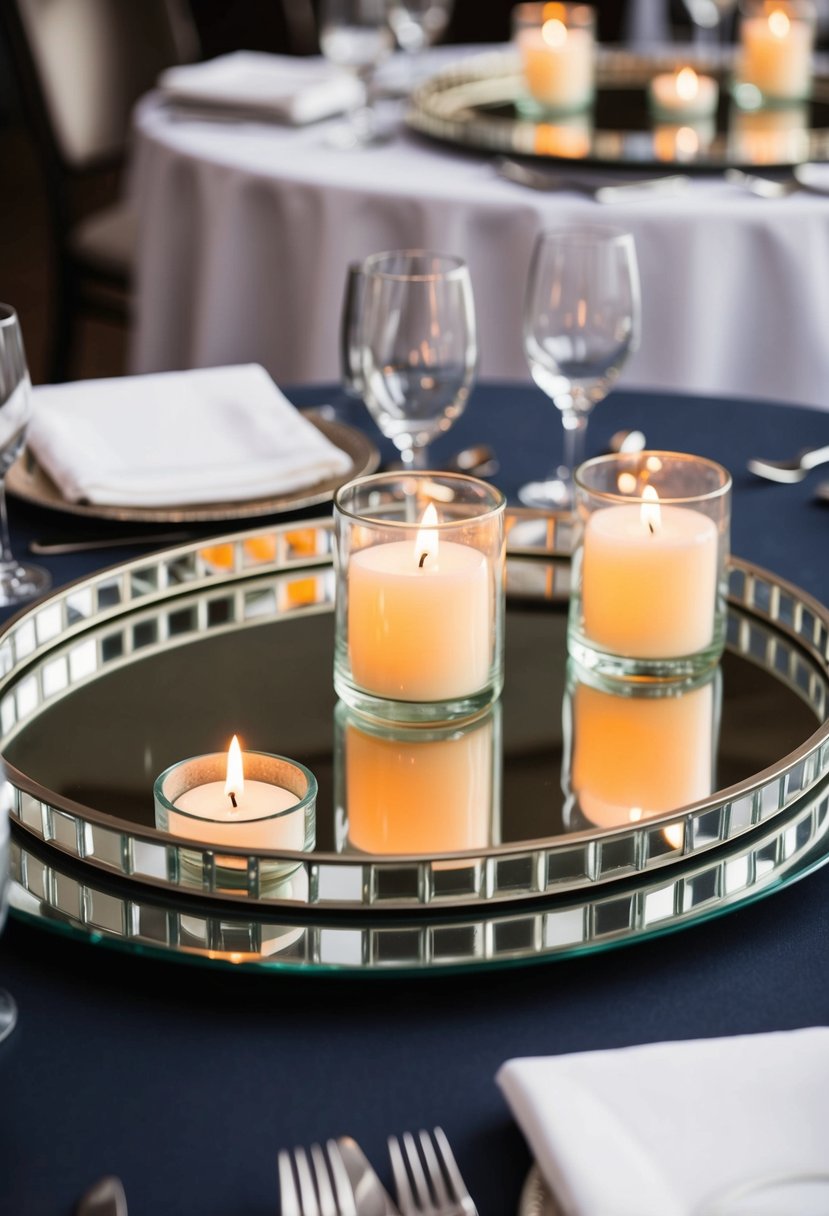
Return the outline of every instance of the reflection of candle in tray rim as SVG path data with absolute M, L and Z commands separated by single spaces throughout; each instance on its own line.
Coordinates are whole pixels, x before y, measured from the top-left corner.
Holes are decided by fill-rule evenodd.
M 763 109 L 752 111 L 736 109 L 731 112 L 729 132 L 729 154 L 735 159 L 749 162 L 755 165 L 776 164 L 787 161 L 796 162 L 807 158 L 809 145 L 807 109 L 804 105 L 790 105 L 771 109 Z
M 487 686 L 493 647 L 492 575 L 487 557 L 473 546 L 439 539 L 438 517 L 433 503 L 427 507 L 415 541 L 396 541 L 373 545 L 352 553 L 348 566 L 348 646 L 354 683 L 377 696 L 410 701 L 436 702 L 475 693 Z
M 667 696 L 618 695 L 579 681 L 572 694 L 573 732 L 570 784 L 584 816 L 599 828 L 619 827 L 687 806 L 710 796 L 713 787 L 714 753 L 715 680 L 679 695 Z M 676 847 L 677 840 L 668 836 L 666 831 L 666 839 Z
M 352 719 L 347 719 L 343 733 L 345 777 L 345 807 L 349 845 L 368 854 L 425 854 L 482 848 L 491 843 L 493 784 L 493 720 L 490 715 L 484 722 L 441 739 L 424 739 L 417 729 L 385 738 L 362 728 Z
M 654 155 L 658 160 L 670 163 L 685 163 L 693 161 L 700 153 L 708 150 L 715 136 L 715 125 L 711 118 L 681 124 L 671 123 L 658 123 L 653 130 Z
M 655 488 L 646 485 L 641 504 L 613 506 L 594 511 L 586 523 L 583 545 L 582 596 L 585 636 L 596 645 L 616 654 L 646 659 L 675 658 L 704 650 L 713 639 L 717 591 L 718 539 L 716 524 L 697 510 L 660 503 Z
M 813 35 L 812 23 L 808 20 L 791 18 L 782 7 L 756 15 L 744 17 L 740 26 L 740 44 L 737 67 L 737 77 L 741 84 L 754 86 L 765 97 L 781 100 L 804 98 L 809 92 L 812 71 L 811 62 Z
M 592 29 L 569 26 L 562 20 L 551 16 L 538 28 L 525 28 L 518 31 L 517 39 L 527 90 L 536 101 L 553 109 L 576 109 L 589 105 L 593 94 L 594 41 Z
M 566 115 L 556 122 L 537 122 L 533 129 L 533 151 L 538 155 L 556 156 L 577 159 L 586 157 L 590 153 L 593 133 L 593 127 L 590 115 L 584 114 Z
M 658 114 L 667 117 L 685 118 L 706 117 L 713 114 L 717 105 L 719 93 L 718 85 L 712 77 L 698 74 L 690 67 L 684 67 L 674 73 L 661 73 L 654 77 L 649 84 L 649 94 L 652 107 Z
M 207 845 L 222 845 L 257 850 L 300 849 L 304 848 L 305 826 L 304 816 L 300 814 L 281 817 L 281 813 L 296 805 L 301 800 L 294 792 L 272 782 L 244 779 L 243 761 L 238 739 L 234 736 L 228 752 L 226 780 L 208 781 L 185 790 L 175 798 L 173 810 L 169 811 L 165 828 L 169 833 Z

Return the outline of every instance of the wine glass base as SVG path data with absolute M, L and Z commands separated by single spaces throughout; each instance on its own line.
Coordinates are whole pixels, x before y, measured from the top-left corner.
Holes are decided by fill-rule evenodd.
M 339 123 L 331 128 L 325 135 L 325 142 L 328 147 L 341 151 L 347 151 L 384 145 L 394 139 L 394 131 L 374 124 Z
M 565 480 L 557 478 L 528 483 L 518 489 L 518 497 L 525 506 L 551 510 L 569 510 L 573 504 L 571 488 Z
M 17 1017 L 17 1007 L 10 993 L 4 989 L 0 989 L 0 1042 L 10 1035 L 16 1025 Z
M 51 587 L 52 579 L 48 571 L 36 565 L 13 563 L 8 567 L 0 570 L 0 607 L 12 606 L 37 597 L 45 592 Z

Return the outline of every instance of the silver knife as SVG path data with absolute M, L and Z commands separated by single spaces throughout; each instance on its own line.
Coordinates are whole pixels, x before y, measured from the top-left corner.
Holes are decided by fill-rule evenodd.
M 127 1216 L 127 1203 L 125 1193 L 120 1179 L 114 1176 L 108 1176 L 100 1179 L 81 1197 L 76 1210 L 76 1216 Z
M 533 167 L 507 157 L 499 157 L 495 164 L 496 172 L 507 180 L 537 190 L 549 192 L 572 191 L 586 195 L 602 203 L 620 200 L 638 193 L 652 193 L 675 194 L 684 190 L 690 185 L 691 177 L 681 174 L 664 175 L 654 178 L 641 178 L 603 184 L 592 182 L 571 173 L 559 173 Z
M 350 1137 L 340 1137 L 337 1141 L 354 1194 L 358 1216 L 399 1216 L 398 1208 L 394 1204 L 371 1165 L 354 1139 Z

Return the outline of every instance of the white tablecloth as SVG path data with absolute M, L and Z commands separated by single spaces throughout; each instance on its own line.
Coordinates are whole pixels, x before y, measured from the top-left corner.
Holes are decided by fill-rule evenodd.
M 254 123 L 185 121 L 150 96 L 137 108 L 132 187 L 140 217 L 136 322 L 131 370 L 142 371 L 260 361 L 281 384 L 338 378 L 338 319 L 347 262 L 382 249 L 422 245 L 462 255 L 470 264 L 478 316 L 481 378 L 527 378 L 521 338 L 522 297 L 534 238 L 541 227 L 577 221 L 622 225 L 635 233 L 642 277 L 644 340 L 622 377 L 626 385 L 773 398 L 825 407 L 829 404 L 829 198 L 801 192 L 781 200 L 761 200 L 717 177 L 699 179 L 681 196 L 602 205 L 581 196 L 539 194 L 497 178 L 489 158 L 428 142 L 404 130 L 384 147 L 343 152 L 325 146 L 326 123 L 300 129 Z

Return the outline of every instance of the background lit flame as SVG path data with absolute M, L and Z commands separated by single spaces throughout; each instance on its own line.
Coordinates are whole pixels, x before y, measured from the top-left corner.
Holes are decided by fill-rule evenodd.
M 566 25 L 560 20 L 554 18 L 545 21 L 542 26 L 541 32 L 544 42 L 551 47 L 561 47 L 566 43 L 568 35 Z
M 661 528 L 661 509 L 659 505 L 659 495 L 653 486 L 647 485 L 642 492 L 642 504 L 640 510 L 640 516 L 643 526 L 654 533 Z
M 676 76 L 676 91 L 679 98 L 687 101 L 695 98 L 699 90 L 699 83 L 697 74 L 691 67 L 685 67 L 678 72 Z
M 227 798 L 232 793 L 236 796 L 237 800 L 241 799 L 244 789 L 243 766 L 241 748 L 237 736 L 234 735 L 228 750 L 225 790 Z
M 788 35 L 790 27 L 790 20 L 786 13 L 781 10 L 773 10 L 768 17 L 768 23 L 771 33 L 777 38 L 784 38 Z
M 427 554 L 426 560 L 422 565 L 427 565 L 437 560 L 439 542 L 436 527 L 439 521 L 436 509 L 433 503 L 430 503 L 424 511 L 416 537 L 415 548 L 416 563 L 421 564 L 422 554 Z

